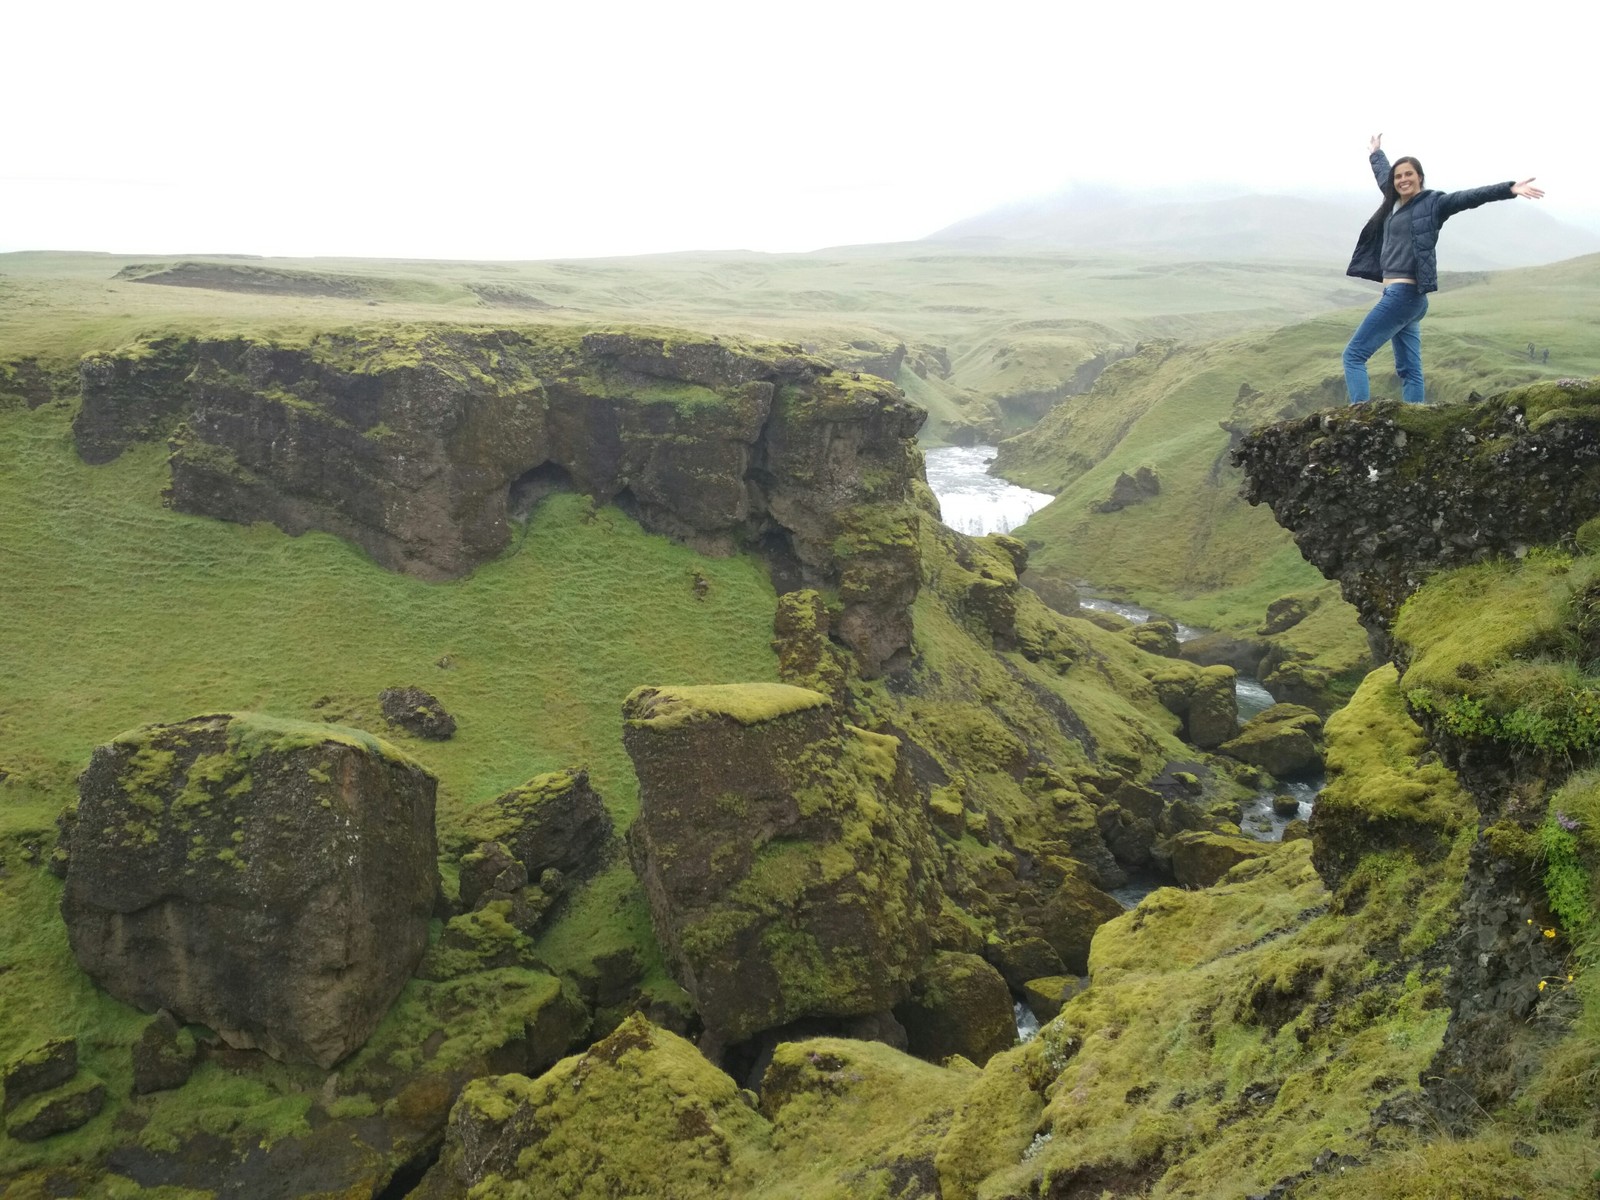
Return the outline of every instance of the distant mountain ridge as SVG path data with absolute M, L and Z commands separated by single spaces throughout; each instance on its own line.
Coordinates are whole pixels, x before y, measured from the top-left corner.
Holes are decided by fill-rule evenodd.
M 1325 261 L 1344 264 L 1362 226 L 1374 207 L 1351 201 L 1255 194 L 1185 200 L 1158 195 L 1079 189 L 1031 201 L 996 208 L 930 234 L 925 241 L 1005 240 L 1061 249 L 1217 260 Z M 1443 263 L 1451 270 L 1486 270 L 1537 265 L 1600 251 L 1600 235 L 1557 219 L 1530 202 L 1490 204 L 1450 221 L 1442 234 Z

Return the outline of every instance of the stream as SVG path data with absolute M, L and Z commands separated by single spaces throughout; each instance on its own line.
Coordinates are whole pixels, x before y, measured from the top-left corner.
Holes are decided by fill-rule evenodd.
M 981 445 L 970 447 L 942 447 L 925 451 L 927 478 L 940 503 L 946 525 L 974 536 L 995 532 L 1009 532 L 1054 498 L 1050 495 L 1021 488 L 987 472 L 998 448 Z M 1274 813 L 1273 802 L 1275 795 L 1287 793 L 1298 801 L 1297 816 L 1308 819 L 1324 781 L 1321 775 L 1284 783 L 1276 789 L 1263 788 L 1243 803 L 1241 830 L 1260 841 L 1278 841 L 1291 818 Z M 1275 700 L 1256 678 L 1240 675 L 1235 682 L 1241 724 L 1271 706 Z M 1095 595 L 1092 587 L 1080 584 L 1081 607 L 1114 613 L 1138 624 L 1157 616 L 1148 609 Z M 1130 906 L 1156 885 L 1150 881 L 1132 881 L 1112 894 Z M 1180 643 L 1197 637 L 1205 631 L 1175 622 Z

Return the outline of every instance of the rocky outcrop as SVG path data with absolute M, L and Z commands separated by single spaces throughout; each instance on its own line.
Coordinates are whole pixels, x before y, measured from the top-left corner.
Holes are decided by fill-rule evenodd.
M 778 683 L 638 690 L 624 702 L 624 741 L 640 781 L 640 814 L 629 835 L 634 867 L 644 887 L 655 930 L 674 975 L 694 1000 L 709 1030 L 730 1043 L 806 1016 L 848 1017 L 887 1010 L 902 1000 L 926 953 L 938 898 L 931 834 L 897 739 L 852 728 L 822 694 Z
M 207 1025 L 234 1047 L 259 1048 L 282 1060 L 329 1067 L 360 1045 L 376 1025 L 422 956 L 437 889 L 433 778 L 383 741 L 355 730 L 249 716 L 219 715 L 134 730 L 97 749 L 83 775 L 61 905 L 72 948 L 82 968 L 113 996 L 152 1011 L 164 1007 L 185 1021 Z
M 873 674 L 910 644 L 909 607 L 919 583 L 911 486 L 921 467 L 914 437 L 925 415 L 890 383 L 781 348 L 750 349 L 714 340 L 625 334 L 454 330 L 380 338 L 323 335 L 294 347 L 247 340 L 161 339 L 83 360 L 82 407 L 73 427 L 80 454 L 89 463 L 107 462 L 133 441 L 171 435 L 171 504 L 177 510 L 237 521 L 271 521 L 293 535 L 318 528 L 354 541 L 386 567 L 431 579 L 460 577 L 508 546 L 511 520 L 544 490 L 565 486 L 630 509 L 646 527 L 716 553 L 746 546 L 766 553 L 786 585 L 836 589 L 843 603 L 835 631 Z
M 1131 475 L 1126 472 L 1119 473 L 1108 498 L 1093 507 L 1093 511 L 1102 514 L 1113 513 L 1144 502 L 1160 495 L 1160 484 L 1158 475 L 1148 466 L 1141 466 Z
M 1566 380 L 1507 393 L 1469 408 L 1430 408 L 1377 401 L 1252 430 L 1235 449 L 1232 460 L 1248 475 L 1244 495 L 1253 504 L 1269 503 L 1279 524 L 1290 530 L 1306 559 L 1338 584 L 1368 630 L 1382 638 L 1404 599 L 1435 571 L 1560 541 L 1600 511 L 1600 383 Z
M 1235 456 L 1248 475 L 1247 498 L 1269 503 L 1310 560 L 1339 585 L 1395 666 L 1372 674 L 1337 722 L 1364 722 L 1375 761 L 1330 761 L 1330 786 L 1318 803 L 1311 826 L 1315 863 L 1333 885 L 1353 877 L 1363 854 L 1400 849 L 1419 862 L 1437 860 L 1459 846 L 1458 832 L 1472 815 L 1458 797 L 1463 787 L 1477 810 L 1477 829 L 1448 937 L 1450 1024 L 1425 1080 L 1435 1117 L 1460 1129 L 1509 1099 L 1546 1049 L 1540 1018 L 1548 981 L 1562 981 L 1563 939 L 1573 918 L 1561 919 L 1546 846 L 1561 841 L 1565 779 L 1595 756 L 1594 694 L 1582 664 L 1592 662 L 1597 594 L 1591 561 L 1570 559 L 1566 547 L 1589 552 L 1600 500 L 1600 381 L 1564 380 L 1522 388 L 1470 406 L 1417 409 L 1383 402 L 1259 429 L 1245 437 Z M 1482 566 L 1429 581 L 1450 567 Z
M 780 596 L 775 612 L 773 649 L 777 653 L 779 676 L 783 682 L 816 691 L 835 699 L 841 698 L 846 673 L 839 654 L 829 638 L 830 620 L 823 597 L 813 589 L 805 589 Z

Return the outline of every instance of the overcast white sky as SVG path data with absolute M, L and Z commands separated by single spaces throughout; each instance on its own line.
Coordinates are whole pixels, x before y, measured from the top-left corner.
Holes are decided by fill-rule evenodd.
M 1600 5 L 1593 3 L 1264 3 L 971 3 L 811 0 L 807 3 L 465 1 L 414 8 L 391 2 L 18 2 L 0 20 L 0 248 L 510 259 L 720 248 L 778 251 L 914 238 L 1000 203 L 1085 181 L 1130 188 L 1219 181 L 1258 191 L 1369 195 L 1365 138 L 1380 129 L 1391 152 L 1419 155 L 1433 187 L 1453 188 L 1538 175 L 1551 217 L 1600 222 L 1600 175 L 1591 62 L 1600 43 Z

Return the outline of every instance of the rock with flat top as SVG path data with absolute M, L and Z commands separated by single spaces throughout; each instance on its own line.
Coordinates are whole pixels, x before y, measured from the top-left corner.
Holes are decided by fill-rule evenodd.
M 112 996 L 150 1011 L 166 1008 L 183 1022 L 208 1026 L 235 1048 L 257 1048 L 282 1061 L 329 1067 L 357 1048 L 372 1031 L 422 957 L 437 890 L 433 777 L 389 744 L 358 729 L 222 713 L 136 729 L 96 749 L 82 777 L 61 908 L 77 963 Z

